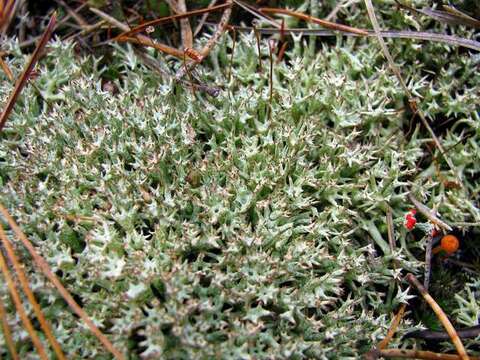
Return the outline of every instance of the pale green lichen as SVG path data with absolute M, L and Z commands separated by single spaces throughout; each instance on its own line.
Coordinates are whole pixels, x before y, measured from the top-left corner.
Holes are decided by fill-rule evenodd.
M 480 78 L 470 55 L 438 44 L 424 44 L 421 54 L 426 62 L 417 62 L 418 46 L 410 41 L 398 41 L 392 49 L 411 90 L 424 97 L 420 105 L 430 119 L 456 118 L 456 126 L 440 134 L 446 149 L 462 141 L 448 154 L 460 171 L 466 188 L 446 187 L 444 180 L 456 180 L 434 147 L 435 162 L 430 158 L 419 164 L 431 140 L 407 112 L 404 92 L 388 69 L 374 40 L 336 38 L 336 45 L 324 46 L 312 57 L 298 40 L 286 60 L 275 65 L 273 103 L 268 102 L 267 46 L 262 45 L 264 72 L 259 73 L 255 36 L 242 34 L 237 41 L 230 84 L 227 79 L 232 41 L 228 38 L 213 51 L 210 61 L 214 70 L 198 70 L 203 81 L 225 86 L 218 99 L 191 91 L 162 79 L 142 65 L 130 47 L 116 47 L 110 64 L 74 55 L 72 44 L 52 42 L 36 83 L 44 99 L 31 87 L 25 88 L 1 136 L 0 151 L 1 198 L 43 256 L 86 311 L 119 349 L 133 358 L 356 358 L 385 335 L 392 312 L 412 295 L 394 285 L 400 270 L 394 269 L 393 257 L 401 269 L 421 272 L 424 240 L 410 236 L 403 226 L 405 212 L 412 206 L 405 195 L 411 188 L 428 207 L 436 206 L 446 222 L 478 222 L 479 161 L 478 152 L 478 89 Z M 31 283 L 63 349 L 79 358 L 109 358 L 104 348 L 70 312 L 60 296 L 32 266 L 25 251 L 19 246 Z M 474 323 L 480 298 L 467 287 L 455 310 L 460 323 Z M 18 318 L 9 317 L 23 359 L 33 350 Z M 388 247 L 385 215 L 390 206 L 393 211 L 398 250 L 392 255 Z M 102 91 L 100 76 L 113 78 L 119 93 Z M 11 66 L 18 73 L 24 61 L 14 45 Z M 10 93 L 12 86 L 3 76 L 0 88 L 2 101 Z M 0 293 L 12 315 L 14 310 L 3 286 Z M 418 325 L 410 320 L 401 327 L 400 334 Z M 441 69 L 433 78 L 427 68 Z

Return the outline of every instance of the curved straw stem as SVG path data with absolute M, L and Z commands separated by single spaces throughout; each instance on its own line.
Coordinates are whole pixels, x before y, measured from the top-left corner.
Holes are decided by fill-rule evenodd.
M 21 300 L 12 277 L 9 271 L 4 257 L 0 251 L 0 268 L 3 274 L 9 290 L 16 309 L 32 341 L 34 346 L 42 360 L 48 360 L 48 357 L 44 348 L 34 328 L 27 315 L 24 307 Z
M 1 299 L 0 300 L 0 319 L 2 326 L 4 336 L 7 347 L 13 360 L 18 360 L 20 359 L 18 354 L 16 351 L 11 332 L 8 322 L 7 316 L 5 308 Z
M 232 9 L 233 0 L 226 0 L 224 5 L 229 7 L 226 7 L 219 22 L 216 30 L 208 41 L 202 49 L 198 51 L 203 58 L 207 57 L 210 52 L 221 36 L 225 31 L 228 25 L 229 20 L 231 15 Z M 193 69 L 200 62 L 196 61 L 191 61 L 185 66 L 180 68 L 177 72 L 175 79 L 181 79 L 185 74 Z
M 81 307 L 76 302 L 51 269 L 50 267 L 43 257 L 38 254 L 34 247 L 8 212 L 3 205 L 0 204 L 0 212 L 7 221 L 9 225 L 16 235 L 27 249 L 32 257 L 34 261 L 44 274 L 53 284 L 70 307 L 85 323 L 90 330 L 106 348 L 109 351 L 113 354 L 116 359 L 120 360 L 124 360 L 125 358 L 113 345 L 108 339 L 96 326 Z
M 262 13 L 266 13 L 281 14 L 291 16 L 305 21 L 314 23 L 328 29 L 346 32 L 365 36 L 369 34 L 365 29 L 361 29 L 352 27 L 345 25 L 321 19 L 299 12 L 292 11 L 287 9 L 279 8 L 275 8 L 263 7 L 258 10 Z
M 20 77 L 17 81 L 13 90 L 5 106 L 3 111 L 0 116 L 0 132 L 1 132 L 10 114 L 13 109 L 17 99 L 28 80 L 32 71 L 40 56 L 43 50 L 47 44 L 53 32 L 56 22 L 56 13 L 54 12 L 41 38 L 22 73 Z
M 465 348 L 462 343 L 455 329 L 448 318 L 440 307 L 423 286 L 416 278 L 413 274 L 409 273 L 406 276 L 406 278 L 411 285 L 415 286 L 422 296 L 432 309 L 439 320 L 449 335 L 451 340 L 455 347 L 459 356 L 463 360 L 469 360 L 469 357 L 466 352 Z
M 404 349 L 385 349 L 378 351 L 378 356 L 385 358 L 399 358 L 414 359 L 437 360 L 459 360 L 461 359 L 458 355 L 454 354 L 449 354 L 437 353 L 429 351 L 414 350 Z M 470 357 L 470 360 L 480 360 L 480 357 Z
M 388 331 L 386 336 L 378 345 L 378 349 L 382 350 L 386 348 L 388 344 L 393 337 L 400 323 L 401 319 L 402 319 L 406 309 L 406 304 L 402 304 L 398 312 L 395 316 L 393 321 Z
M 33 309 L 43 331 L 50 342 L 55 353 L 58 359 L 65 360 L 65 357 L 60 346 L 56 340 L 49 325 L 42 312 L 40 306 L 36 300 L 33 293 L 30 288 L 28 279 L 17 257 L 14 252 L 14 250 L 3 229 L 0 225 L 0 238 L 6 251 L 7 256 L 9 260 L 13 265 L 14 270 L 17 275 L 23 290 L 32 306 Z

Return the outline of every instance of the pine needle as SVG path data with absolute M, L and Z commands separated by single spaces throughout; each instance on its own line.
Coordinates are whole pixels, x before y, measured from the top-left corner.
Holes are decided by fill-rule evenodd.
M 0 204 L 0 212 L 7 221 L 9 225 L 19 239 L 28 250 L 34 261 L 43 273 L 53 284 L 70 307 L 85 323 L 90 330 L 105 347 L 109 351 L 113 354 L 116 359 L 120 360 L 124 360 L 125 358 L 113 345 L 108 339 L 96 326 L 81 307 L 76 302 L 51 269 L 50 267 L 43 257 L 36 251 L 34 247 L 8 212 L 4 206 Z
M 55 338 L 49 325 L 33 293 L 30 288 L 28 279 L 17 257 L 11 244 L 6 235 L 1 225 L 0 227 L 0 238 L 6 252 L 8 258 L 13 267 L 22 287 L 23 290 L 32 306 L 33 309 L 42 329 L 50 343 L 58 359 L 66 359 L 59 344 Z

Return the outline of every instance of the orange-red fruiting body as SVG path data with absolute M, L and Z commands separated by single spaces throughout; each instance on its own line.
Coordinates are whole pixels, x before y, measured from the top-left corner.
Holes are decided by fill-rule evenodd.
M 446 251 L 448 253 L 452 253 L 458 250 L 459 246 L 459 241 L 457 237 L 453 235 L 445 235 L 441 240 L 441 245 L 442 249 Z
M 445 235 L 441 240 L 440 245 L 438 246 L 433 249 L 433 253 L 435 254 L 441 251 L 445 251 L 444 252 L 449 255 L 452 254 L 458 250 L 460 244 L 458 239 L 456 236 L 449 234 L 450 235 Z
M 405 219 L 405 226 L 408 230 L 412 230 L 415 226 L 417 221 L 415 217 L 416 211 L 417 210 L 412 209 L 406 214 Z

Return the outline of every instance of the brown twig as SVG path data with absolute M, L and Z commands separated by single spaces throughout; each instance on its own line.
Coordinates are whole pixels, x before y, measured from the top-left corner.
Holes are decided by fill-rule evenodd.
M 189 20 L 188 18 L 182 18 L 184 19 L 180 19 L 180 23 L 182 43 L 184 49 L 187 48 L 192 48 L 193 46 L 193 36 L 192 31 Z M 180 14 L 184 14 L 187 13 L 187 9 L 186 5 L 185 0 L 178 0 L 177 2 L 177 6 Z
M 473 40 L 454 36 L 431 32 L 405 31 L 384 30 L 380 32 L 381 36 L 385 38 L 395 38 L 415 40 L 438 42 L 447 44 L 451 46 L 462 47 L 478 51 L 480 51 L 480 42 Z M 301 28 L 287 28 L 283 29 L 277 28 L 257 28 L 258 33 L 266 35 L 277 34 L 283 31 L 287 35 L 291 35 L 295 34 L 303 36 L 320 36 L 324 37 L 337 36 L 336 32 L 329 30 Z M 246 31 L 250 32 L 255 29 L 252 27 L 233 26 L 237 31 Z M 348 33 L 342 33 L 346 36 L 362 36 L 356 34 Z M 376 36 L 374 32 L 369 30 L 368 32 L 368 36 Z M 215 25 L 209 22 L 206 22 L 207 25 Z
M 379 350 L 382 350 L 386 348 L 393 337 L 396 331 L 405 312 L 406 308 L 406 304 L 402 304 L 399 310 L 395 316 L 385 338 L 375 347 L 373 349 L 363 355 L 365 360 L 373 360 L 378 359 L 379 355 Z
M 409 200 L 413 203 L 417 210 L 421 213 L 430 221 L 435 225 L 436 225 L 448 231 L 452 231 L 452 228 L 447 224 L 441 220 L 435 215 L 434 211 L 430 209 L 415 198 L 411 191 L 408 195 Z
M 263 69 L 262 62 L 261 54 L 260 37 L 259 32 L 255 26 L 253 26 L 253 29 L 256 39 L 257 48 L 259 65 L 259 72 L 262 73 L 263 73 Z
M 41 37 L 43 35 L 40 35 L 35 37 L 31 37 L 28 39 L 19 43 L 19 47 L 22 48 L 30 46 L 37 42 Z M 96 26 L 95 28 L 98 28 L 97 24 L 93 24 L 95 25 L 88 25 L 86 28 L 79 32 L 70 36 L 67 36 L 61 39 L 69 39 L 76 36 L 85 34 L 89 32 L 89 28 Z M 54 27 L 54 31 L 60 26 L 65 24 L 71 17 L 70 14 L 67 13 L 63 18 L 57 21 Z M 76 8 L 74 11 L 79 11 L 84 7 L 87 5 L 87 1 Z
M 3 0 L 1 3 L 2 10 L 0 18 L 0 31 L 1 31 L 3 35 L 5 35 L 14 17 L 16 10 L 17 7 L 20 2 L 21 1 L 11 0 Z
M 232 74 L 233 62 L 236 44 L 236 31 L 233 27 L 232 46 L 232 52 L 231 52 L 229 68 L 227 78 L 227 82 L 230 83 L 231 78 Z
M 276 62 L 277 64 L 281 62 L 282 61 L 285 54 L 286 48 L 287 50 L 288 42 L 283 42 L 280 48 L 278 53 Z
M 429 8 L 417 9 L 401 3 L 399 1 L 395 0 L 399 6 L 417 14 L 421 14 L 434 19 L 437 21 L 447 23 L 451 25 L 462 25 L 480 28 L 480 21 L 465 14 L 453 8 L 444 6 L 442 7 L 448 11 L 436 10 L 438 9 Z
M 1 132 L 7 120 L 7 119 L 15 104 L 17 99 L 26 83 L 29 78 L 32 71 L 42 52 L 50 38 L 52 34 L 56 21 L 56 12 L 51 17 L 49 22 L 36 48 L 29 61 L 22 74 L 16 83 L 15 87 L 12 92 L 5 106 L 4 110 L 0 116 L 0 132 Z
M 156 60 L 152 58 L 144 52 L 139 49 L 134 48 L 134 52 L 140 57 L 146 66 L 155 71 L 159 73 L 159 74 L 168 78 L 172 78 L 172 76 L 162 69 Z M 216 97 L 218 96 L 221 90 L 217 87 L 209 86 L 205 84 L 198 84 L 189 82 L 183 79 L 172 79 L 179 82 L 183 84 L 194 88 L 199 91 L 205 92 L 211 96 Z
M 189 51 L 182 51 L 157 42 L 154 43 L 151 39 L 146 36 L 140 34 L 124 40 L 122 37 L 118 38 L 121 41 L 126 41 L 156 48 L 169 54 L 177 57 L 183 59 L 186 54 L 193 56 Z M 90 10 L 112 25 L 127 33 L 130 28 L 126 25 L 98 9 L 92 8 Z M 215 97 L 220 93 L 218 89 L 199 84 L 199 85 L 184 81 L 181 79 L 174 79 L 177 81 L 188 84 L 193 89 L 198 89 L 205 92 Z M 141 52 L 136 53 L 141 56 L 144 61 L 150 67 L 166 76 L 170 76 L 158 68 L 154 61 Z
M 27 1 L 23 0 L 20 1 L 18 1 L 19 5 L 19 10 L 18 8 L 19 14 L 19 18 L 24 18 L 27 16 L 28 6 Z M 18 39 L 21 43 L 25 40 L 26 32 L 26 22 L 22 20 L 19 24 L 18 31 Z
M 424 286 L 427 291 L 428 291 L 429 287 L 431 271 L 432 250 L 433 244 L 433 240 L 432 231 L 428 231 L 430 232 L 427 235 L 427 239 L 425 255 L 425 263 L 424 282 Z
M 449 335 L 445 332 L 426 330 L 418 330 L 405 334 L 403 338 L 417 338 L 429 340 L 449 340 Z M 480 335 L 480 325 L 470 327 L 456 330 L 458 335 L 461 339 L 470 338 L 475 338 Z
M 392 210 L 390 206 L 389 205 L 386 216 L 387 230 L 387 234 L 391 251 L 393 255 L 395 248 L 394 227 L 393 221 Z
M 13 81 L 14 79 L 13 74 L 6 62 L 4 61 L 2 57 L 0 57 L 0 65 L 10 81 Z
M 136 37 L 122 37 L 116 38 L 116 42 L 126 42 L 145 46 L 154 48 L 165 53 L 176 57 L 180 59 L 184 58 L 184 51 L 179 50 L 177 49 L 161 43 L 155 42 L 151 39 L 141 35 L 137 35 Z
M 20 264 L 19 260 L 15 254 L 14 250 L 3 229 L 0 225 L 0 239 L 6 252 L 8 258 L 13 267 L 22 287 L 23 290 L 32 306 L 32 307 L 41 327 L 50 343 L 58 359 L 65 359 L 65 357 L 60 346 L 55 338 L 51 329 L 33 293 L 30 288 L 28 279 Z
M 269 8 L 265 7 L 258 10 L 263 13 L 283 14 L 298 18 L 305 21 L 314 23 L 331 30 L 337 30 L 345 32 L 348 32 L 360 35 L 367 36 L 368 32 L 365 30 L 356 28 L 341 24 L 336 23 L 321 19 L 299 12 L 292 11 L 287 9 L 277 8 Z
M 273 91 L 273 67 L 274 63 L 273 58 L 273 54 L 275 46 L 275 44 L 274 40 L 270 39 L 268 42 L 269 58 L 269 100 L 267 110 L 267 114 L 266 119 L 271 120 L 272 113 Z
M 96 30 L 106 24 L 107 24 L 107 20 L 101 20 L 96 23 L 88 26 L 84 28 L 80 31 L 76 33 L 71 34 L 61 39 L 67 41 L 68 41 L 75 38 L 86 35 Z M 20 43 L 20 47 L 24 46 Z
M 203 14 L 194 32 L 194 36 L 198 35 L 201 30 L 205 24 L 206 21 L 208 17 L 209 13 L 208 12 Z M 211 0 L 210 5 L 209 3 L 208 8 L 210 8 L 214 6 L 216 4 L 217 0 Z
M 87 21 L 79 14 L 78 10 L 76 11 L 71 8 L 65 1 L 61 0 L 57 0 L 55 1 L 66 9 L 68 15 L 75 20 L 75 22 L 83 28 L 88 27 L 89 25 Z
M 455 347 L 459 355 L 461 360 L 469 360 L 469 356 L 468 356 L 464 347 L 455 329 L 439 305 L 435 301 L 423 286 L 416 278 L 413 274 L 409 273 L 406 276 L 407 281 L 412 285 L 415 286 L 422 296 L 432 309 L 443 326 L 449 335 L 451 340 Z
M 147 36 L 140 34 L 137 35 L 124 35 L 118 36 L 114 38 L 115 41 L 124 42 L 128 42 L 142 45 L 152 47 L 168 54 L 176 57 L 181 59 L 185 53 L 177 49 L 161 43 L 155 42 Z M 118 28 L 128 34 L 130 28 L 125 24 L 121 22 L 100 10 L 95 8 L 90 8 L 90 12 L 91 11 L 112 25 Z
M 11 331 L 8 323 L 7 314 L 4 305 L 0 297 L 0 321 L 1 321 L 4 338 L 8 349 L 13 360 L 18 360 L 20 359 L 15 347 L 12 337 Z
M 275 20 L 268 16 L 258 11 L 257 9 L 250 5 L 239 0 L 233 0 L 233 2 L 237 5 L 257 18 L 262 20 L 270 24 L 276 28 L 279 29 L 281 28 L 281 25 L 276 22 Z
M 385 349 L 378 351 L 378 356 L 386 358 L 401 358 L 414 359 L 437 360 L 461 360 L 461 357 L 455 354 L 444 354 L 427 351 L 416 350 L 398 349 Z M 480 357 L 472 356 L 471 355 L 470 360 L 480 360 Z
M 204 46 L 199 52 L 203 58 L 207 57 L 210 52 L 221 36 L 225 31 L 228 25 L 229 20 L 231 15 L 232 7 L 232 0 L 226 0 L 225 5 L 229 5 L 225 9 L 219 22 L 216 30 Z M 197 61 L 190 61 L 185 68 L 180 68 L 175 77 L 177 79 L 182 78 L 187 71 L 191 71 L 195 66 L 200 63 Z
M 34 261 L 43 273 L 53 284 L 70 307 L 85 323 L 90 330 L 105 347 L 109 351 L 113 354 L 116 359 L 124 360 L 125 358 L 113 345 L 108 339 L 96 326 L 81 307 L 76 302 L 51 269 L 47 262 L 45 260 L 37 251 L 8 212 L 3 205 L 0 204 L 0 212 L 7 221 L 10 227 L 14 232 L 18 238 L 27 249 L 32 257 Z
M 478 28 L 480 28 L 480 20 L 478 20 L 459 10 L 453 6 L 452 6 L 445 4 L 441 7 L 445 10 L 445 12 L 462 20 L 461 24 L 463 25 L 467 25 L 472 26 Z
M 186 55 L 184 52 L 183 60 L 183 64 L 188 75 L 191 84 L 192 82 L 193 84 L 193 78 L 190 71 L 188 70 L 186 60 Z M 194 87 L 191 87 L 191 89 L 193 97 L 196 95 Z
M 378 344 L 377 348 L 381 350 L 386 348 L 393 337 L 402 319 L 406 309 L 406 304 L 402 304 L 399 310 L 395 316 L 393 321 L 389 329 L 385 338 Z
M 48 357 L 44 348 L 32 324 L 27 315 L 19 294 L 16 288 L 15 284 L 11 275 L 8 269 L 5 259 L 0 250 L 0 268 L 2 272 L 16 309 L 19 316 L 27 331 L 38 354 L 42 360 L 48 360 Z
M 153 20 L 146 22 L 138 26 L 128 30 L 118 36 L 132 36 L 141 32 L 150 26 L 156 26 L 164 23 L 189 17 L 222 10 L 231 8 L 231 3 L 227 2 L 227 3 L 207 8 L 198 9 L 181 14 L 174 15 Z M 99 9 L 90 8 L 91 11 Z M 111 39 L 115 41 L 115 38 Z

